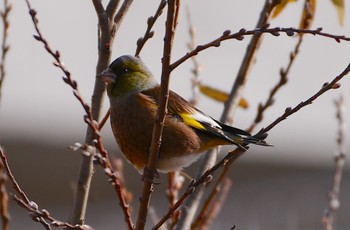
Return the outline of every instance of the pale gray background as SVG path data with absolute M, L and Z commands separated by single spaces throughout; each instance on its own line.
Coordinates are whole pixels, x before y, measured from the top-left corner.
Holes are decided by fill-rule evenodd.
M 86 127 L 83 121 L 83 109 L 73 96 L 71 90 L 61 79 L 62 73 L 51 64 L 53 60 L 44 50 L 41 44 L 32 38 L 34 31 L 25 1 L 13 1 L 13 10 L 10 17 L 11 25 L 9 39 L 11 49 L 8 57 L 7 73 L 0 110 L 0 143 L 5 147 L 15 174 L 29 196 L 43 208 L 51 210 L 55 216 L 64 219 L 69 215 L 72 199 L 71 185 L 76 181 L 80 161 L 79 154 L 67 151 L 66 146 L 83 141 Z M 345 76 L 341 88 L 327 93 L 310 106 L 294 115 L 271 131 L 267 140 L 276 147 L 270 148 L 254 147 L 237 163 L 233 172 L 234 187 L 221 218 L 215 223 L 226 230 L 235 223 L 239 229 L 319 229 L 323 209 L 326 205 L 326 194 L 331 182 L 337 125 L 333 101 L 343 92 L 348 108 L 350 103 L 350 80 Z M 76 80 L 85 99 L 89 102 L 93 86 L 97 56 L 96 29 L 97 20 L 91 1 L 48 0 L 44 1 L 34 0 L 31 5 L 37 10 L 42 31 L 54 49 L 59 49 L 63 60 Z M 306 35 L 299 55 L 290 73 L 290 82 L 278 94 L 275 106 L 265 113 L 265 118 L 258 129 L 270 123 L 289 106 L 294 106 L 320 89 L 323 83 L 331 80 L 348 65 L 350 46 L 348 42 L 337 43 L 331 39 Z M 264 1 L 218 1 L 193 0 L 183 1 L 182 7 L 189 6 L 193 23 L 196 27 L 198 44 L 205 43 L 217 37 L 225 30 L 237 31 L 241 28 L 252 29 L 255 25 Z M 235 116 L 235 125 L 242 128 L 248 127 L 253 120 L 258 102 L 264 101 L 270 89 L 279 78 L 279 69 L 288 63 L 289 55 L 298 39 L 282 35 L 276 38 L 266 34 L 243 95 L 251 105 L 248 110 L 238 110 Z M 225 41 L 220 48 L 212 48 L 200 54 L 198 59 L 202 66 L 201 79 L 205 83 L 229 92 L 250 36 L 243 41 Z M 116 197 L 98 166 L 87 222 L 98 229 L 115 229 L 113 225 L 122 224 Z M 137 39 L 144 34 L 147 18 L 155 13 L 159 1 L 135 1 L 125 19 L 114 44 L 113 57 L 134 53 Z M 325 32 L 349 35 L 348 16 L 343 27 L 339 26 L 336 12 L 330 1 L 318 1 L 316 17 L 312 28 L 323 27 Z M 146 44 L 141 56 L 158 79 L 160 74 L 165 13 L 155 25 L 156 34 L 154 38 Z M 190 83 L 192 63 L 188 61 L 172 73 L 171 88 L 186 98 L 190 98 Z M 186 12 L 182 11 L 175 40 L 173 61 L 187 52 L 186 44 L 189 40 Z M 272 21 L 272 26 L 297 27 L 303 2 L 299 1 L 289 6 L 282 15 Z M 13 229 L 21 229 L 18 223 L 28 223 L 25 229 L 39 229 L 38 225 L 31 222 L 25 211 L 11 205 Z M 223 106 L 202 96 L 198 107 L 215 118 L 220 117 Z M 343 200 L 339 215 L 339 229 L 345 229 L 349 222 L 349 200 Z M 119 154 L 108 124 L 103 132 L 110 154 Z M 134 204 L 136 210 L 140 184 L 128 185 L 135 195 Z M 343 199 L 350 190 L 347 170 L 344 179 Z M 140 177 L 133 168 L 127 167 L 128 173 L 138 182 Z M 109 107 L 106 100 L 104 111 Z

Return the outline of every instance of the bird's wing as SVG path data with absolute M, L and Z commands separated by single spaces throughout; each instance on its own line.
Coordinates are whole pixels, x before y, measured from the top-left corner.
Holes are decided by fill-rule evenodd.
M 194 107 L 187 101 L 173 91 L 169 91 L 169 97 L 167 110 L 167 114 L 171 116 L 176 118 L 181 121 L 185 124 L 195 129 L 200 130 L 233 144 L 238 144 L 237 142 L 228 137 L 222 129 L 222 125 L 227 126 L 215 120 Z M 159 93 L 160 87 L 156 87 L 154 88 L 142 91 L 141 93 L 150 97 L 158 104 Z M 250 135 L 242 130 L 231 127 L 231 131 L 234 131 L 234 133 L 246 135 Z

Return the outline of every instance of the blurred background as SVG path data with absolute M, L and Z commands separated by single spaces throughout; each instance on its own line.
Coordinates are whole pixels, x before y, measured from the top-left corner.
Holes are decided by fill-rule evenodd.
M 54 217 L 66 221 L 70 215 L 74 194 L 74 188 L 80 165 L 80 153 L 67 150 L 67 146 L 84 141 L 86 126 L 83 120 L 83 109 L 74 97 L 70 88 L 61 79 L 62 73 L 52 65 L 53 60 L 43 49 L 42 44 L 33 39 L 34 29 L 25 1 L 10 1 L 13 7 L 10 17 L 9 43 L 11 47 L 7 61 L 7 77 L 4 83 L 0 107 L 0 144 L 4 147 L 14 174 L 26 194 L 42 208 L 49 210 Z M 234 224 L 239 229 L 320 229 L 322 215 L 328 204 L 327 194 L 331 186 L 334 172 L 334 155 L 337 151 L 336 139 L 338 130 L 334 100 L 344 93 L 346 109 L 350 107 L 350 81 L 346 76 L 341 82 L 342 88 L 327 92 L 313 103 L 281 123 L 269 133 L 267 141 L 275 146 L 271 148 L 253 147 L 233 165 L 231 172 L 233 185 L 219 218 L 215 221 L 213 229 L 230 229 Z M 32 5 L 38 12 L 39 24 L 45 36 L 53 48 L 60 50 L 63 60 L 77 82 L 85 100 L 89 102 L 93 88 L 97 55 L 97 19 L 92 3 L 88 1 L 48 0 L 44 1 L 32 0 Z M 275 104 L 264 115 L 264 119 L 255 131 L 269 124 L 289 106 L 293 107 L 319 90 L 324 83 L 330 81 L 345 69 L 349 62 L 350 44 L 319 36 L 305 35 L 301 50 L 289 75 L 289 82 L 277 94 Z M 187 44 L 190 40 L 188 29 L 189 25 L 185 7 L 189 9 L 192 22 L 196 29 L 197 44 L 203 44 L 216 38 L 228 29 L 234 32 L 242 28 L 249 29 L 255 28 L 264 1 L 225 0 L 219 1 L 193 0 L 182 2 L 182 11 L 175 40 L 173 60 L 180 58 L 187 52 Z M 248 110 L 238 109 L 235 115 L 234 125 L 241 128 L 248 128 L 255 116 L 259 102 L 265 101 L 270 90 L 279 79 L 279 70 L 288 64 L 289 56 L 297 41 L 297 37 L 289 37 L 283 34 L 277 37 L 265 34 L 243 94 L 249 105 Z M 202 67 L 200 78 L 204 84 L 229 92 L 240 65 L 250 37 L 246 37 L 243 41 L 230 40 L 225 42 L 218 48 L 211 48 L 199 54 L 198 60 Z M 98 229 L 123 229 L 123 219 L 116 196 L 101 168 L 97 167 L 93 182 L 86 223 Z M 135 53 L 137 39 L 145 33 L 147 18 L 154 14 L 159 2 L 154 0 L 145 4 L 141 1 L 134 2 L 117 35 L 113 50 L 113 57 Z M 346 4 L 344 26 L 340 25 L 336 9 L 330 1 L 317 1 L 316 13 L 312 28 L 322 27 L 328 33 L 350 36 L 349 9 Z M 156 22 L 154 38 L 147 42 L 140 56 L 156 76 L 160 76 L 165 14 Z M 349 161 L 347 158 L 340 196 L 341 205 L 336 215 L 336 229 L 346 229 L 350 224 L 350 202 Z M 192 61 L 187 61 L 173 72 L 170 87 L 188 100 L 191 96 Z M 303 5 L 303 0 L 289 5 L 277 18 L 271 21 L 272 26 L 289 27 L 298 27 Z M 27 212 L 10 201 L 11 229 L 39 229 L 42 227 L 31 220 Z M 125 172 L 128 176 L 127 187 L 134 195 L 133 207 L 136 213 L 141 188 L 140 175 L 125 162 Z M 161 183 L 157 188 L 152 203 L 158 215 L 162 215 L 167 208 L 165 191 L 167 184 L 163 175 Z M 224 106 L 201 95 L 197 107 L 215 118 L 219 119 Z M 114 140 L 108 122 L 103 131 L 103 137 L 110 155 L 122 157 Z M 198 163 L 184 170 L 194 177 Z M 108 109 L 107 99 L 103 111 Z

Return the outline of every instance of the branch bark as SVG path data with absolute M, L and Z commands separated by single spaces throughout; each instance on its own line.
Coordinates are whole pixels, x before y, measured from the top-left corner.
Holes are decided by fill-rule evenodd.
M 177 23 L 176 19 L 177 19 L 176 15 L 178 4 L 176 3 L 180 0 L 169 0 L 168 3 L 167 14 L 166 27 L 163 52 L 162 65 L 161 85 L 159 97 L 159 105 L 155 122 L 153 130 L 152 139 L 149 158 L 147 166 L 144 170 L 143 176 L 144 180 L 144 184 L 142 194 L 140 201 L 140 205 L 136 225 L 136 230 L 143 230 L 145 227 L 150 199 L 154 188 L 153 185 L 153 181 L 157 173 L 156 164 L 158 157 L 160 147 L 161 143 L 162 135 L 164 125 L 165 117 L 169 94 L 169 80 L 171 71 L 170 66 L 172 48 L 175 32 L 175 27 Z
M 324 230 L 333 230 L 335 214 L 339 207 L 340 203 L 339 197 L 342 177 L 346 154 L 346 150 L 345 133 L 346 129 L 345 120 L 345 114 L 344 98 L 342 94 L 339 99 L 335 101 L 336 106 L 337 108 L 337 112 L 336 116 L 338 121 L 339 128 L 337 141 L 338 147 L 338 152 L 334 158 L 335 162 L 335 170 L 333 178 L 333 183 L 330 191 L 328 195 L 329 197 L 329 202 L 328 207 L 325 211 L 323 218 Z
M 228 99 L 225 105 L 224 110 L 220 119 L 223 122 L 227 122 L 231 123 L 234 109 L 238 103 L 245 85 L 246 79 L 247 81 L 248 71 L 252 65 L 252 61 L 258 49 L 260 39 L 262 34 L 254 34 L 248 46 L 247 50 L 240 68 Z M 189 229 L 199 206 L 200 200 L 202 199 L 204 192 L 204 186 L 201 186 L 187 199 L 184 206 L 181 211 L 181 216 L 178 223 L 176 229 Z M 257 28 L 260 28 L 267 24 L 269 18 L 272 10 L 278 1 L 274 0 L 266 0 L 265 4 L 262 10 L 259 20 L 257 24 Z M 217 158 L 217 150 L 220 148 L 216 148 L 216 150 L 211 150 L 207 152 L 202 164 L 200 168 L 197 173 L 197 178 L 201 176 L 207 169 L 212 167 L 215 163 Z
M 107 6 L 108 12 L 104 9 L 101 1 L 97 0 L 91 0 L 94 6 L 96 11 L 99 23 L 99 31 L 98 52 L 99 56 L 96 68 L 96 75 L 108 67 L 111 59 L 111 51 L 115 36 L 118 29 L 133 0 L 125 0 L 115 16 L 119 1 L 111 0 Z M 71 217 L 71 223 L 76 224 L 83 224 L 84 222 L 87 203 L 93 171 L 93 155 L 83 155 L 81 165 L 80 172 L 78 180 L 73 209 Z M 91 104 L 93 119 L 99 121 L 102 104 L 104 99 L 105 85 L 101 80 L 97 79 L 96 78 L 93 92 Z M 94 132 L 89 126 L 86 132 L 85 143 L 91 146 L 94 138 Z M 109 19 L 113 18 L 113 20 Z

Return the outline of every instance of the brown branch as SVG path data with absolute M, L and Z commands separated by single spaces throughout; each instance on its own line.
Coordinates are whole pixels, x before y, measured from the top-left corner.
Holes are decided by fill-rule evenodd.
M 256 126 L 256 125 L 262 121 L 264 114 L 264 113 L 268 108 L 272 106 L 275 100 L 274 98 L 277 92 L 287 83 L 288 79 L 288 75 L 292 66 L 293 65 L 296 58 L 299 53 L 299 50 L 303 41 L 303 39 L 304 33 L 300 33 L 302 34 L 299 34 L 299 38 L 297 43 L 294 49 L 290 54 L 289 59 L 289 63 L 288 63 L 286 68 L 281 68 L 280 71 L 280 79 L 278 83 L 272 88 L 268 97 L 264 104 L 260 103 L 258 106 L 258 111 L 254 120 L 254 121 L 248 129 L 247 128 L 248 132 L 252 132 L 252 131 Z M 310 3 L 309 1 L 305 1 L 303 9 L 303 12 L 300 25 L 302 29 L 306 29 L 310 28 L 312 20 L 314 16 L 313 12 L 311 10 Z
M 112 185 L 114 185 L 115 190 L 117 193 L 120 200 L 120 204 L 124 212 L 125 220 L 131 230 L 133 226 L 128 206 L 125 201 L 123 194 L 123 187 L 119 180 L 115 174 L 111 165 L 108 155 L 107 151 L 104 147 L 101 136 L 99 131 L 99 127 L 98 123 L 94 120 L 93 115 L 91 108 L 84 100 L 78 88 L 78 85 L 76 81 L 72 79 L 71 74 L 66 68 L 60 58 L 60 53 L 57 51 L 53 51 L 46 40 L 43 36 L 38 26 L 38 20 L 36 16 L 36 12 L 31 6 L 28 0 L 27 3 L 29 10 L 37 35 L 34 35 L 34 38 L 40 42 L 43 43 L 46 50 L 55 60 L 54 65 L 60 69 L 61 69 L 65 76 L 63 78 L 64 82 L 70 86 L 73 90 L 73 93 L 83 107 L 86 114 L 84 120 L 92 131 L 94 136 L 92 140 L 96 140 L 95 145 L 99 151 L 101 155 L 101 160 L 99 162 L 105 170 L 104 171 L 110 178 Z M 95 153 L 94 148 L 90 148 L 91 146 L 85 144 L 84 150 L 91 154 L 83 154 L 92 160 Z M 83 219 L 80 219 L 80 222 L 83 222 Z
M 210 210 L 208 210 L 208 211 L 203 219 L 203 221 L 199 229 L 201 230 L 205 230 L 210 229 L 210 226 L 215 218 L 217 217 L 225 202 L 227 198 L 227 196 L 231 188 L 232 184 L 232 183 L 231 179 L 227 178 L 226 178 L 223 183 L 220 195 L 217 200 L 212 206 Z M 195 228 L 190 228 L 193 229 Z
M 114 17 L 114 22 L 112 28 L 111 33 L 113 37 L 113 42 L 115 35 L 119 29 L 122 22 L 126 15 L 133 1 L 134 0 L 124 0 L 120 8 Z
M 339 99 L 335 101 L 337 111 L 336 115 L 338 122 L 339 129 L 338 134 L 337 142 L 338 146 L 338 154 L 334 157 L 335 163 L 335 170 L 333 180 L 333 184 L 330 191 L 328 195 L 329 197 L 329 202 L 328 207 L 325 211 L 322 220 L 325 230 L 333 230 L 334 216 L 340 205 L 339 196 L 341 184 L 343 169 L 345 161 L 346 146 L 345 141 L 345 133 L 346 129 L 345 120 L 344 109 L 345 111 L 344 104 L 344 98 L 342 94 Z
M 243 90 L 247 78 L 248 72 L 252 64 L 253 58 L 258 49 L 258 46 L 262 33 L 255 33 L 252 38 L 248 47 L 235 81 L 228 99 L 225 104 L 225 107 L 220 119 L 223 122 L 233 121 L 229 116 L 233 116 L 233 108 L 237 107 L 238 102 Z M 204 193 L 204 187 L 200 187 L 186 202 L 186 208 L 182 209 L 182 215 L 177 226 L 177 229 L 185 229 L 190 227 L 193 220 L 201 199 Z M 230 36 L 231 31 L 225 31 L 221 37 L 204 45 L 197 46 L 194 50 L 188 53 L 177 61 L 172 64 L 172 68 L 174 68 L 189 58 L 195 55 L 199 52 L 205 49 L 213 46 L 216 47 L 220 45 L 221 39 L 223 39 Z M 264 28 L 263 26 L 267 24 L 273 8 L 280 1 L 276 0 L 266 0 L 258 21 L 256 28 Z M 218 148 L 214 150 L 208 151 L 206 154 L 202 164 L 197 173 L 197 177 L 199 177 L 209 168 L 213 166 L 216 161 Z M 244 36 L 237 32 L 237 39 L 241 40 Z M 240 32 L 245 32 L 245 30 L 241 30 Z
M 208 213 L 209 208 L 217 195 L 218 195 L 220 190 L 221 184 L 224 180 L 225 179 L 227 174 L 229 171 L 230 167 L 228 167 L 232 164 L 226 163 L 223 167 L 223 169 L 215 183 L 214 187 L 207 199 L 205 201 L 203 206 L 198 215 L 198 216 L 191 226 L 191 229 L 194 229 L 201 225 L 205 218 L 206 213 Z
M 154 31 L 152 31 L 152 29 L 155 23 L 162 13 L 167 3 L 166 0 L 161 0 L 159 5 L 154 15 L 149 17 L 147 21 L 147 28 L 143 37 L 139 38 L 137 42 L 137 47 L 135 52 L 135 56 L 139 56 L 140 53 L 145 44 L 148 40 L 154 36 Z
M 8 0 L 4 0 L 4 9 L 0 12 L 3 26 L 3 32 L 1 48 L 2 52 L 1 54 L 0 67 L 0 103 L 2 96 L 2 87 L 6 76 L 5 61 L 6 63 L 7 54 L 10 48 L 7 41 L 8 39 L 8 33 L 10 25 L 8 18 L 12 8 L 12 5 L 8 3 Z M 8 180 L 6 173 L 4 171 L 4 165 L 0 161 L 0 213 L 2 221 L 2 230 L 9 230 L 10 216 L 8 209 L 8 200 L 9 202 L 8 193 L 6 188 L 6 184 Z
M 212 180 L 212 174 L 217 170 L 224 165 L 232 158 L 236 158 L 241 154 L 243 150 L 241 149 L 237 149 L 229 152 L 224 158 L 209 169 L 207 169 L 203 175 L 196 180 L 192 180 L 188 186 L 186 190 L 176 203 L 175 203 L 173 207 L 168 210 L 168 211 L 163 217 L 151 230 L 155 230 L 159 228 L 168 220 L 171 216 L 184 202 L 197 188 L 199 186 L 203 184 L 208 183 Z
M 33 220 L 40 223 L 47 229 L 51 229 L 51 226 L 58 227 L 68 227 L 72 229 L 91 229 L 91 227 L 79 225 L 72 225 L 68 223 L 63 222 L 56 219 L 51 216 L 48 211 L 44 210 L 39 211 L 38 205 L 34 202 L 29 200 L 29 199 L 25 193 L 20 187 L 11 171 L 7 158 L 4 151 L 0 145 L 0 157 L 3 164 L 6 172 L 14 190 L 19 196 L 13 194 L 13 199 L 18 202 L 21 206 L 25 208 L 30 212 L 29 214 Z
M 6 187 L 6 183 L 8 182 L 8 178 L 6 173 L 4 169 L 4 165 L 3 164 L 1 160 L 0 165 L 0 213 L 2 221 L 2 229 L 5 230 L 9 230 L 10 216 L 8 208 L 8 203 L 9 199 L 8 194 Z
M 114 16 L 115 16 L 117 10 L 120 3 L 120 0 L 110 0 L 106 7 L 106 8 L 105 12 L 111 21 L 112 21 Z
M 101 130 L 102 129 L 109 118 L 110 116 L 110 107 L 102 119 L 99 124 L 99 130 Z
M 269 28 L 269 24 L 265 24 L 263 27 L 250 30 L 247 30 L 243 28 L 238 32 L 232 34 L 230 30 L 225 30 L 221 36 L 207 43 L 202 45 L 198 45 L 195 49 L 189 52 L 170 65 L 172 70 L 176 68 L 181 64 L 193 56 L 194 56 L 206 49 L 213 47 L 219 47 L 222 41 L 230 40 L 232 39 L 241 41 L 247 36 L 260 36 L 263 34 L 269 34 L 275 36 L 279 36 L 284 33 L 288 36 L 293 36 L 296 34 L 310 34 L 315 36 L 319 36 L 327 38 L 333 39 L 337 42 L 346 41 L 350 41 L 350 38 L 343 35 L 336 35 L 328 33 L 322 32 L 323 28 L 318 28 L 313 30 L 307 29 L 298 29 L 291 27 L 287 28 L 283 28 L 279 27 Z
M 92 0 L 92 2 L 94 6 L 96 12 L 99 17 L 102 17 L 105 12 L 105 9 L 104 8 L 101 0 Z
M 92 0 L 96 11 L 99 23 L 98 34 L 98 50 L 99 54 L 96 69 L 96 75 L 108 67 L 109 62 L 110 63 L 112 47 L 116 32 L 118 31 L 120 25 L 132 2 L 132 0 L 125 0 L 117 13 L 116 12 L 120 1 L 114 0 L 110 0 L 105 11 L 101 1 L 97 0 Z M 93 171 L 93 155 L 83 155 L 77 186 L 77 191 L 75 197 L 71 220 L 72 223 L 83 223 L 84 221 L 90 187 Z M 96 78 L 91 103 L 92 116 L 95 120 L 99 120 L 101 108 L 103 103 L 105 88 L 105 83 Z M 95 137 L 95 130 L 88 126 L 85 139 L 85 143 L 91 145 Z M 122 206 L 122 207 L 128 228 L 133 228 L 133 225 L 129 213 L 127 204 Z M 113 183 L 115 187 L 119 187 L 119 183 Z M 123 198 L 120 203 L 125 203 Z M 117 193 L 122 194 L 119 190 Z
M 320 96 L 326 92 L 332 89 L 336 89 L 340 87 L 339 81 L 350 72 L 350 62 L 349 65 L 344 69 L 342 73 L 341 73 L 336 77 L 329 83 L 325 82 L 320 90 L 305 101 L 301 102 L 296 106 L 293 108 L 290 107 L 286 108 L 284 113 L 269 125 L 265 128 L 261 129 L 257 134 L 258 136 L 264 134 L 268 132 L 278 124 L 282 121 L 286 119 L 291 115 L 295 113 L 304 107 L 311 104 Z
M 12 5 L 8 3 L 8 0 L 4 0 L 4 10 L 0 12 L 3 26 L 3 35 L 2 39 L 1 48 L 2 54 L 1 52 L 0 69 L 0 99 L 1 101 L 2 89 L 3 83 L 6 77 L 5 62 L 6 62 L 7 54 L 10 48 L 7 41 L 8 39 L 8 33 L 10 25 L 8 18 L 12 8 Z
M 290 54 L 288 63 L 286 68 L 281 68 L 280 73 L 280 79 L 278 83 L 272 88 L 268 97 L 264 104 L 260 103 L 258 107 L 258 111 L 254 120 L 250 127 L 246 130 L 251 133 L 252 133 L 255 128 L 257 124 L 261 122 L 264 114 L 267 109 L 272 106 L 275 100 L 274 98 L 277 92 L 287 83 L 288 79 L 288 75 L 293 64 L 299 52 L 300 47 L 302 43 L 304 34 L 299 34 L 299 38 L 297 43 L 294 49 Z M 218 192 L 218 188 L 228 173 L 231 165 L 231 160 L 230 163 L 226 164 L 219 177 L 216 181 L 215 187 L 211 192 L 205 203 L 195 223 L 198 223 L 202 219 L 204 214 L 212 201 L 213 201 Z M 302 18 L 300 24 L 304 26 L 300 28 L 308 28 L 310 27 L 313 15 L 311 11 L 310 12 L 309 2 L 305 1 L 304 7 L 304 11 L 307 12 Z
M 262 120 L 264 116 L 265 111 L 274 104 L 275 100 L 275 96 L 280 89 L 288 82 L 288 75 L 296 57 L 298 55 L 300 47 L 302 43 L 303 39 L 302 33 L 299 37 L 298 42 L 295 47 L 293 52 L 291 52 L 289 58 L 289 62 L 286 68 L 281 68 L 280 71 L 280 79 L 276 84 L 270 91 L 269 95 L 267 99 L 264 103 L 260 103 L 258 106 L 256 117 L 251 125 L 247 130 L 249 131 L 247 132 L 252 132 L 255 128 Z
M 221 167 L 231 163 L 238 159 L 245 151 L 239 148 L 238 148 L 233 151 L 230 151 L 224 158 L 209 169 L 205 171 L 200 178 L 196 181 L 192 181 L 185 192 L 174 205 L 152 229 L 158 229 L 172 214 L 178 207 L 180 207 L 190 194 L 192 194 L 197 188 L 200 185 L 207 182 L 211 179 L 212 175 L 215 171 Z M 292 108 L 287 108 L 284 114 L 278 118 L 268 126 L 260 131 L 254 136 L 258 137 L 265 134 L 286 118 L 292 115 L 307 105 L 311 104 L 314 101 L 320 96 L 331 89 L 336 89 L 341 86 L 337 83 L 350 72 L 350 63 L 343 71 L 343 72 L 333 79 L 331 83 L 325 83 L 319 91 L 304 102 L 299 103 L 296 107 Z
M 198 102 L 198 97 L 199 99 L 198 92 L 198 87 L 200 83 L 199 75 L 201 70 L 201 68 L 196 56 L 192 56 L 191 60 L 192 60 L 193 65 L 193 69 L 191 71 L 193 75 L 191 82 L 192 98 L 189 100 L 191 104 L 195 106 Z M 193 50 L 197 46 L 196 35 L 195 29 L 192 23 L 190 12 L 189 8 L 187 6 L 187 15 L 189 27 L 188 31 L 190 36 L 190 42 L 188 42 L 187 46 L 189 50 Z
M 65 222 L 58 220 L 51 216 L 51 215 L 48 211 L 44 209 L 40 210 L 39 209 L 36 204 L 32 202 L 28 204 L 22 199 L 15 195 L 13 195 L 13 199 L 22 207 L 29 211 L 30 212 L 29 214 L 33 220 L 37 222 L 41 222 L 42 219 L 49 221 L 44 224 L 43 224 L 46 229 L 51 229 L 51 226 L 54 227 L 83 230 L 92 230 L 94 229 L 90 226 L 86 225 L 73 225 L 67 222 Z
M 174 26 L 177 24 L 176 19 L 176 8 L 178 0 L 168 0 L 167 16 L 164 43 L 162 63 L 161 85 L 159 97 L 159 106 L 157 110 L 157 114 L 153 130 L 149 157 L 147 166 L 144 170 L 143 176 L 144 180 L 144 184 L 141 198 L 140 199 L 140 203 L 136 227 L 137 230 L 143 230 L 145 227 L 147 216 L 148 207 L 151 195 L 153 191 L 153 181 L 157 173 L 156 164 L 158 157 L 163 129 L 169 93 L 169 80 L 171 71 L 170 66 L 172 47 L 175 33 Z
M 168 173 L 168 188 L 167 193 L 170 205 L 170 208 L 173 207 L 178 198 L 179 192 L 183 185 L 184 179 L 183 181 L 183 176 L 181 176 L 179 172 L 170 172 L 172 173 Z M 176 211 L 172 216 L 172 222 L 174 226 L 177 221 L 180 213 Z

